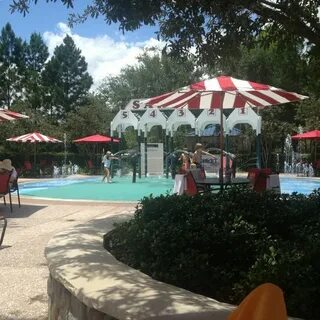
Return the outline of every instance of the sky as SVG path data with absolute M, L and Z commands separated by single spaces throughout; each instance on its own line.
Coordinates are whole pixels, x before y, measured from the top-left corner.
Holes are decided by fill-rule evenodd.
M 103 17 L 96 19 L 89 19 L 85 23 L 77 25 L 71 30 L 67 24 L 68 14 L 72 12 L 79 12 L 91 1 L 87 0 L 75 0 L 75 9 L 68 9 L 62 5 L 59 0 L 55 3 L 47 3 L 43 0 L 38 1 L 38 5 L 32 5 L 29 13 L 25 17 L 19 13 L 10 14 L 9 7 L 11 0 L 0 0 L 0 29 L 9 21 L 16 35 L 27 41 L 32 33 L 36 32 L 41 34 L 49 49 L 51 56 L 55 47 L 61 43 L 66 34 L 72 35 L 76 45 L 80 49 L 88 64 L 88 70 L 94 81 L 93 89 L 97 88 L 101 82 L 106 76 L 118 74 L 123 66 L 137 64 L 137 56 L 142 52 L 144 48 L 155 46 L 163 47 L 163 43 L 157 40 L 155 32 L 157 31 L 157 27 L 143 27 L 136 31 L 123 33 L 119 30 L 119 26 L 115 24 L 108 25 L 104 22 Z

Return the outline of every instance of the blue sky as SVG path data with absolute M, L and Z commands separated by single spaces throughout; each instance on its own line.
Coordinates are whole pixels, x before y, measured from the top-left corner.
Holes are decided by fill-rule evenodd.
M 54 31 L 58 22 L 63 22 L 67 24 L 68 14 L 72 12 L 80 12 L 92 1 L 84 0 L 76 0 L 74 9 L 68 9 L 58 1 L 55 3 L 47 3 L 43 0 L 40 0 L 37 5 L 32 4 L 29 14 L 24 17 L 22 14 L 18 13 L 10 14 L 9 9 L 11 0 L 0 0 L 0 21 L 3 26 L 6 22 L 10 22 L 16 34 L 24 39 L 28 39 L 32 32 L 37 32 L 42 33 L 46 31 Z M 83 24 L 76 25 L 72 31 L 86 37 L 93 37 L 98 35 L 107 34 L 115 39 L 122 39 L 122 32 L 119 31 L 119 26 L 115 24 L 108 25 L 104 22 L 103 17 L 96 19 L 90 19 Z M 144 41 L 151 37 L 155 37 L 156 27 L 144 27 L 134 32 L 129 32 L 125 34 L 125 38 L 130 38 L 130 41 Z
M 49 49 L 50 54 L 52 54 L 56 46 L 61 44 L 67 33 L 72 36 L 76 44 L 81 50 L 88 64 L 88 70 L 94 80 L 94 88 L 96 88 L 106 76 L 118 74 L 123 67 L 137 63 L 137 56 L 142 53 L 142 49 L 155 46 L 162 47 L 164 43 L 157 41 L 155 32 L 157 27 L 143 27 L 136 31 L 123 34 L 119 29 L 119 26 L 115 24 L 108 25 L 104 22 L 103 17 L 96 19 L 88 19 L 85 23 L 77 25 L 71 30 L 67 24 L 68 14 L 71 12 L 81 12 L 84 7 L 92 1 L 86 0 L 75 0 L 75 9 L 68 9 L 62 5 L 60 1 L 53 3 L 48 3 L 44 0 L 39 0 L 37 5 L 32 5 L 29 13 L 25 17 L 19 13 L 10 14 L 9 7 L 11 0 L 0 0 L 0 29 L 8 22 L 11 24 L 16 35 L 28 41 L 31 34 L 36 32 L 41 34 Z

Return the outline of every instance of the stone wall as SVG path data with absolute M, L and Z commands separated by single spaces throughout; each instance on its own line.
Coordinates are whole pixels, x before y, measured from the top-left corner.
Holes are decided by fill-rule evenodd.
M 68 291 L 61 283 L 56 280 L 50 275 L 48 279 L 48 297 L 49 305 L 48 316 L 48 320 L 110 320 L 114 320 L 116 319 L 97 310 L 88 307 L 77 298 Z
M 45 250 L 45 254 L 47 259 L 50 275 L 48 282 L 49 310 L 49 320 L 109 320 L 113 319 L 124 320 L 161 320 L 165 319 L 202 320 L 226 320 L 233 306 L 157 281 L 146 275 L 118 261 L 102 247 L 103 235 L 112 230 L 114 223 L 132 217 L 128 216 L 109 216 L 93 220 L 85 224 L 76 226 L 54 236 L 49 242 Z

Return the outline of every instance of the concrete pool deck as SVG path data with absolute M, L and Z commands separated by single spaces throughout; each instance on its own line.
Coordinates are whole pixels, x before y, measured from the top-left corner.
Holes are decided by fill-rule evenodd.
M 44 249 L 50 239 L 57 233 L 75 225 L 88 221 L 97 217 L 103 217 L 116 214 L 126 214 L 134 212 L 135 204 L 107 203 L 96 203 L 53 201 L 21 198 L 22 208 L 18 207 L 16 197 L 13 197 L 13 213 L 10 213 L 10 206 L 0 205 L 0 214 L 8 218 L 8 225 L 3 244 L 0 248 L 0 299 L 1 303 L 0 314 L 0 320 L 42 320 L 48 317 L 47 281 L 49 273 L 44 253 Z

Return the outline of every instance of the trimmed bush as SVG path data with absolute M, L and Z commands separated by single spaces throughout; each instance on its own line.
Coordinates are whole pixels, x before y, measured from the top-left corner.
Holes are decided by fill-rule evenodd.
M 308 196 L 294 194 L 290 196 L 271 193 L 258 194 L 249 190 L 231 189 L 223 193 L 198 195 L 193 197 L 172 195 L 144 198 L 138 206 L 134 218 L 127 222 L 120 224 L 104 237 L 104 246 L 120 261 L 151 276 L 155 279 L 168 283 L 229 303 L 238 303 L 254 288 L 264 282 L 273 282 L 284 290 L 289 314 L 311 320 L 320 319 L 320 305 L 318 301 L 320 294 L 320 189 Z

